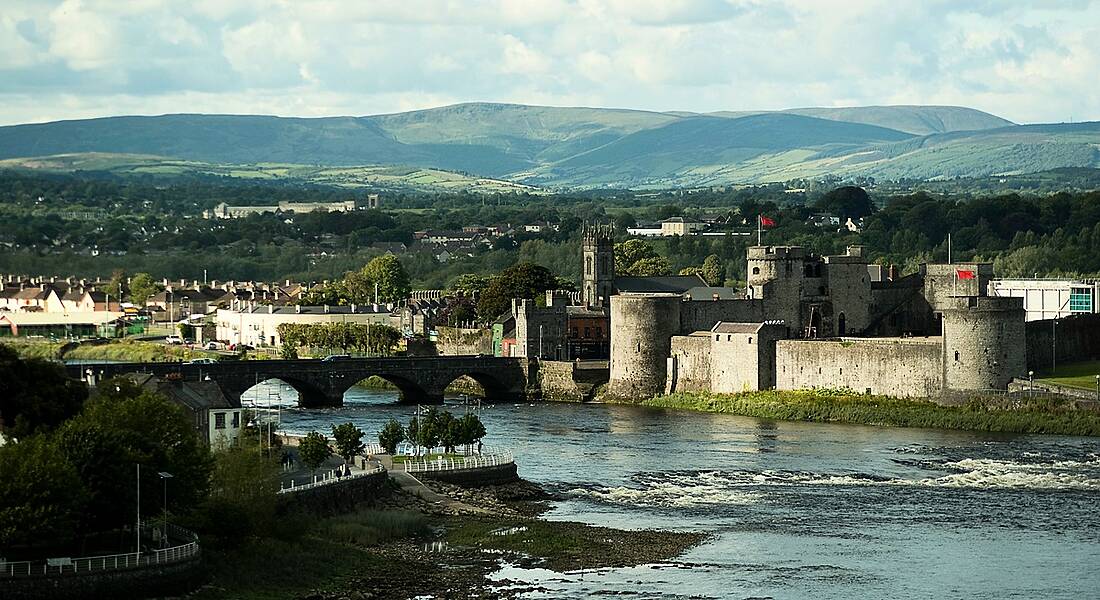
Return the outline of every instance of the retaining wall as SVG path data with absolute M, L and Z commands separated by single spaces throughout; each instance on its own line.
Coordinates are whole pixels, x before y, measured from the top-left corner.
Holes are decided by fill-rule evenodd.
M 201 554 L 197 554 L 192 557 L 178 562 L 136 568 L 47 576 L 31 576 L 0 579 L 0 598 L 7 600 L 35 600 L 65 598 L 96 599 L 144 598 L 149 597 L 180 596 L 193 590 L 206 581 L 206 573 L 202 567 Z
M 388 493 L 389 489 L 386 484 L 388 477 L 385 471 L 343 480 L 328 484 L 279 495 L 278 510 L 283 513 L 299 510 L 322 516 L 346 513 L 355 510 L 359 504 L 376 499 Z
M 421 479 L 432 479 L 466 487 L 477 487 L 509 483 L 519 479 L 516 463 L 508 463 L 508 464 L 486 467 L 417 473 L 412 474 Z

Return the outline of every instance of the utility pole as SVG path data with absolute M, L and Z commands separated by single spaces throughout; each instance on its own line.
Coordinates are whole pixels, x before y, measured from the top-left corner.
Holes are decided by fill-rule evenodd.
M 140 478 L 141 476 L 140 463 L 136 463 L 136 490 L 137 494 L 136 511 L 136 552 L 140 558 L 141 546 L 140 542 L 141 530 L 140 501 L 141 501 L 140 486 Z

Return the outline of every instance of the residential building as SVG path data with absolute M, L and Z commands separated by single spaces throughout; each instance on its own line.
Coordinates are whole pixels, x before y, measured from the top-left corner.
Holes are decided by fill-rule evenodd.
M 298 305 L 288 306 L 241 304 L 233 308 L 218 309 L 215 319 L 216 339 L 230 345 L 246 344 L 256 347 L 279 347 L 283 343 L 277 327 L 284 323 L 307 324 L 328 324 L 337 323 L 372 324 L 400 327 L 401 323 L 400 315 L 394 315 L 393 305 L 305 306 Z
M 689 217 L 673 217 L 661 221 L 661 235 L 666 237 L 692 235 L 705 229 L 706 225 L 702 222 Z
M 145 389 L 161 395 L 171 402 L 182 407 L 189 416 L 196 432 L 208 446 L 215 449 L 228 447 L 237 441 L 244 426 L 246 417 L 239 400 L 234 400 L 223 392 L 215 381 L 189 381 L 162 379 L 153 375 L 136 373 L 126 376 Z

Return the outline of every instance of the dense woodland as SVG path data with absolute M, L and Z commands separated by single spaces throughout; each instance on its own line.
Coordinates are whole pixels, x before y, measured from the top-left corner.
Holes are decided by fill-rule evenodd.
M 626 227 L 674 216 L 722 215 L 730 218 L 730 236 L 661 239 L 648 242 L 668 272 L 701 267 L 708 256 L 715 254 L 729 283 L 744 280 L 744 248 L 755 241 L 755 215 L 765 214 L 777 222 L 764 233 L 764 243 L 804 245 L 818 253 L 838 253 L 851 244 L 867 245 L 872 259 L 913 270 L 922 261 L 947 259 L 947 235 L 951 234 L 954 260 L 994 260 L 999 276 L 1100 274 L 1100 192 L 980 195 L 921 192 L 898 194 L 871 188 L 869 196 L 852 187 L 832 191 L 819 184 L 797 193 L 785 193 L 783 185 L 689 192 L 642 193 L 607 191 L 568 195 L 384 194 L 384 210 L 349 213 L 266 214 L 233 220 L 202 220 L 201 211 L 218 203 L 267 204 L 282 200 L 331 201 L 347 199 L 363 193 L 334 188 L 255 185 L 203 180 L 170 184 L 78 176 L 34 176 L 0 173 L 0 271 L 54 275 L 106 276 L 120 269 L 128 273 L 147 272 L 158 278 L 200 278 L 205 270 L 213 279 L 265 279 L 338 280 L 382 252 L 370 246 L 377 242 L 404 242 L 411 250 L 399 257 L 414 287 L 449 287 L 463 274 L 495 274 L 516 263 L 529 262 L 548 267 L 555 275 L 576 282 L 580 277 L 579 238 L 583 221 L 614 222 L 624 240 Z M 469 225 L 520 225 L 537 222 L 555 223 L 558 230 L 501 237 L 474 255 L 442 262 L 412 245 L 415 230 L 447 230 Z M 865 220 L 860 234 L 812 225 L 809 218 L 820 213 Z

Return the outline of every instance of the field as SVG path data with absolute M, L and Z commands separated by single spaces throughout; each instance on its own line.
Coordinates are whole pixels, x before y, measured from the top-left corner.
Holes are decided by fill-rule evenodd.
M 1100 360 L 1096 360 L 1059 365 L 1055 372 L 1045 371 L 1038 373 L 1037 380 L 1070 387 L 1092 390 L 1097 390 L 1097 375 L 1100 375 Z

